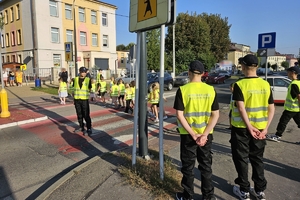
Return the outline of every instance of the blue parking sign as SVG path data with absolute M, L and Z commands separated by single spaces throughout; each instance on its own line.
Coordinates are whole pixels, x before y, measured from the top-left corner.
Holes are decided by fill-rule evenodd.
M 71 53 L 71 47 L 70 43 L 66 43 L 65 46 L 65 52 L 69 53 L 70 51 Z
M 276 36 L 276 32 L 270 32 L 272 33 L 267 33 L 259 34 L 258 37 L 258 49 L 275 48 Z

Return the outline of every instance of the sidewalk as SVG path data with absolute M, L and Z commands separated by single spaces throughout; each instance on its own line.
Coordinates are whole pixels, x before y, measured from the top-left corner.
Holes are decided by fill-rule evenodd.
M 45 183 L 37 190 L 29 196 L 23 199 L 45 199 L 49 200 L 64 199 L 86 199 L 95 200 L 102 199 L 113 200 L 117 199 L 124 200 L 153 200 L 154 198 L 148 191 L 140 188 L 135 188 L 125 183 L 118 171 L 118 167 L 123 161 L 112 152 L 99 156 L 91 158 L 77 167 L 68 171 L 61 177 L 55 177 Z M 299 146 L 294 144 L 295 141 L 300 141 L 299 134 L 296 134 L 299 130 L 293 122 L 287 126 L 287 133 L 280 143 L 272 142 L 268 141 L 268 143 L 265 154 L 265 174 L 268 181 L 268 187 L 266 194 L 268 199 L 297 199 L 299 194 L 300 181 L 299 158 L 297 153 Z M 3 128 L 7 127 L 9 123 L 30 123 L 30 120 L 42 120 L 43 117 L 67 116 L 67 118 L 75 118 L 75 109 L 64 109 L 72 104 L 70 103 L 64 107 L 60 107 L 56 96 L 45 94 L 30 90 L 31 85 L 21 87 L 7 88 L 11 116 L 7 119 L 0 118 L 0 125 Z M 213 157 L 213 179 L 215 187 L 215 193 L 218 199 L 237 199 L 232 192 L 232 188 L 236 174 L 234 166 L 231 157 L 230 143 L 228 142 L 230 138 L 230 133 L 225 129 L 228 125 L 228 117 L 227 108 L 221 105 L 220 110 L 220 118 L 214 132 Z M 168 132 L 164 133 L 164 151 L 166 155 L 172 158 L 173 163 L 180 167 L 179 148 L 179 135 L 171 130 Z M 199 171 L 195 165 L 195 199 L 201 199 L 201 185 Z M 159 146 L 159 138 L 154 136 L 149 138 L 148 148 L 158 150 Z M 276 107 L 276 115 L 273 121 L 270 132 L 274 132 L 283 107 Z M 130 153 L 133 151 L 131 146 L 122 150 Z M 249 181 L 251 178 L 251 168 L 249 164 Z M 49 110 L 44 110 L 45 106 Z M 102 110 L 107 109 L 102 107 Z

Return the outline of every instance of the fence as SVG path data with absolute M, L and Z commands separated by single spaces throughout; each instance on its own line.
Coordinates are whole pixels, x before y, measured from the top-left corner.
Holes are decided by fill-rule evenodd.
M 25 71 L 23 71 L 25 82 L 33 82 L 38 78 L 42 80 L 43 81 L 52 81 L 52 68 L 36 68 L 34 69 L 29 69 Z

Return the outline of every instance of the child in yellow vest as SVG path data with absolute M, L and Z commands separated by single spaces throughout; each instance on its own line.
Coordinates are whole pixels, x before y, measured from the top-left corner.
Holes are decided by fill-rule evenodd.
M 114 80 L 113 84 L 110 90 L 111 98 L 112 98 L 112 102 L 115 106 L 116 109 L 118 109 L 118 103 L 117 99 L 118 101 L 119 91 L 119 87 L 116 82 L 116 80 Z
M 152 91 L 150 93 L 150 100 L 152 113 L 155 115 L 155 119 L 154 122 L 159 122 L 158 113 L 157 106 L 159 102 L 159 88 L 154 82 L 151 87 L 152 87 Z
M 130 104 L 131 104 L 133 91 L 132 90 L 132 89 L 128 83 L 126 83 L 125 86 L 125 95 L 124 97 L 126 101 L 126 104 L 125 113 L 128 113 L 130 109 L 131 113 L 132 114 L 133 114 L 133 110 Z
M 96 90 L 96 86 L 97 84 L 95 79 L 91 79 L 91 83 L 92 87 L 90 91 L 90 101 L 92 102 L 96 102 L 97 100 Z
M 58 92 L 60 100 L 61 101 L 60 104 L 66 104 L 66 98 L 68 95 L 67 87 L 67 83 L 65 82 L 60 78 L 59 79 L 59 85 Z

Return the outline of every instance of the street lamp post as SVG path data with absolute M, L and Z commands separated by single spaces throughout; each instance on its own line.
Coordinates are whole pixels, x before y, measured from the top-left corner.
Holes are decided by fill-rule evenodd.
M 73 22 L 74 28 L 73 26 L 74 30 L 74 55 L 75 59 L 74 57 L 75 71 L 75 77 L 77 76 L 78 72 L 77 54 L 77 42 L 76 25 L 75 10 L 75 1 L 77 0 L 73 0 L 72 8 L 73 14 Z

